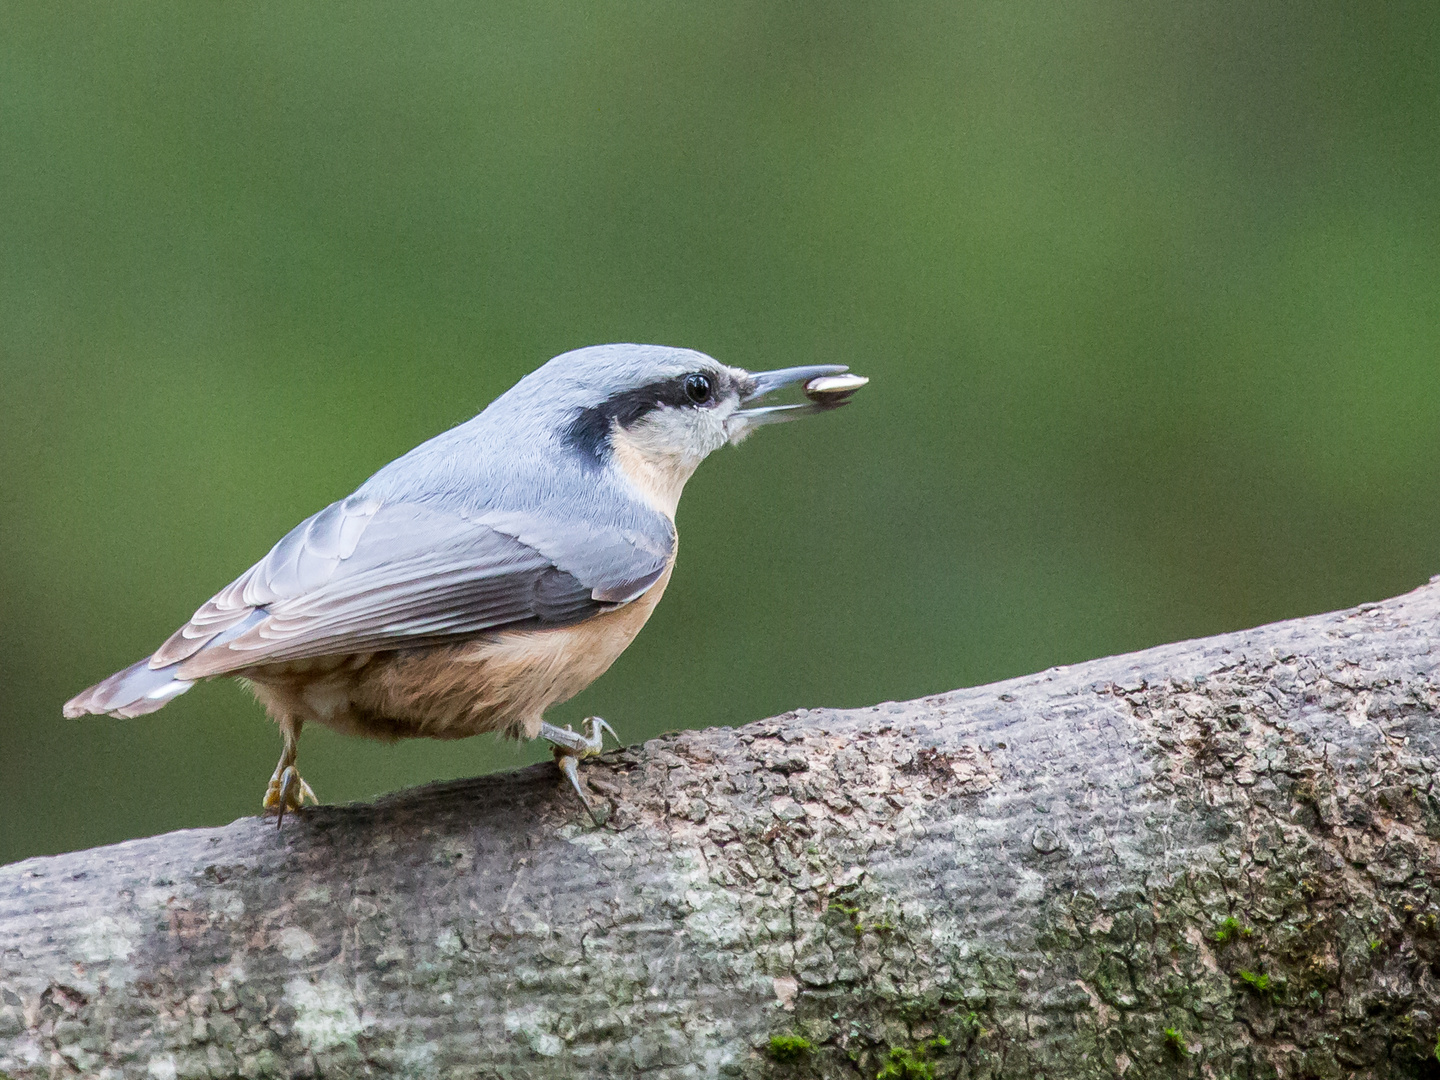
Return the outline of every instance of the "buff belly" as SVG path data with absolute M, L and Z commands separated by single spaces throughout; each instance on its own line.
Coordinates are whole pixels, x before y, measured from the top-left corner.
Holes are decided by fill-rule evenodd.
M 459 644 L 411 650 L 323 658 L 247 670 L 242 675 L 276 721 L 316 722 L 346 734 L 389 740 L 410 737 L 455 739 L 491 731 L 528 739 L 537 736 L 544 711 L 550 706 L 571 698 L 605 672 L 637 635 L 667 587 L 670 568 L 644 595 L 616 610 L 566 628 L 502 632 Z

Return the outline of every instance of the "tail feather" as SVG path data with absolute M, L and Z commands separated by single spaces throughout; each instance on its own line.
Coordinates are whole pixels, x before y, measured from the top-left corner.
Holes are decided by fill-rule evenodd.
M 106 714 L 120 718 L 132 718 L 156 711 L 175 697 L 191 688 L 197 680 L 178 677 L 177 672 L 190 655 L 171 663 L 156 667 L 151 666 L 156 653 L 128 667 L 77 695 L 63 706 L 63 714 L 70 719 L 87 714 Z M 265 608 L 255 608 L 242 620 L 214 636 L 193 655 L 198 655 L 208 649 L 223 646 L 266 618 L 269 614 Z
M 150 669 L 148 656 L 77 695 L 63 706 L 65 717 L 74 718 L 87 714 L 106 714 L 120 718 L 131 718 L 154 712 L 195 684 L 193 680 L 178 679 L 172 675 L 179 663 L 158 669 Z

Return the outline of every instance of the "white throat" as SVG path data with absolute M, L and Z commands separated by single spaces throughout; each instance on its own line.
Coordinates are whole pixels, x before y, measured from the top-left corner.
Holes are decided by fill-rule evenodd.
M 615 427 L 610 441 L 614 463 L 647 502 L 673 520 L 685 484 L 708 454 L 726 444 L 723 416 L 689 410 L 660 410 L 627 429 Z

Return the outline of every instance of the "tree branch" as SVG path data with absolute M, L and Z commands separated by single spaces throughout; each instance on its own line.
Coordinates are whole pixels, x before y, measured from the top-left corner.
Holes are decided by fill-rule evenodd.
M 1435 786 L 1439 585 L 1394 600 L 899 704 L 793 713 L 742 728 L 677 733 L 588 762 L 585 775 L 610 809 L 602 828 L 589 824 L 550 766 L 407 791 L 371 804 L 305 810 L 277 830 L 256 818 L 0 868 L 0 1069 L 14 1077 L 368 1076 L 535 1077 L 604 1075 L 937 1077 L 1417 1076 L 1432 1068 L 1440 1007 L 1440 804 Z

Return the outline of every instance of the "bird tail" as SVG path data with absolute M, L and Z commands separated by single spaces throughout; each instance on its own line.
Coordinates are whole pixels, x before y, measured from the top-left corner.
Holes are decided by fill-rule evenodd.
M 168 701 L 191 688 L 195 681 L 177 678 L 174 674 L 179 662 L 157 669 L 150 668 L 148 656 L 75 696 L 63 706 L 63 713 L 68 719 L 88 714 L 106 714 L 120 718 L 132 718 L 153 712 L 164 706 Z

